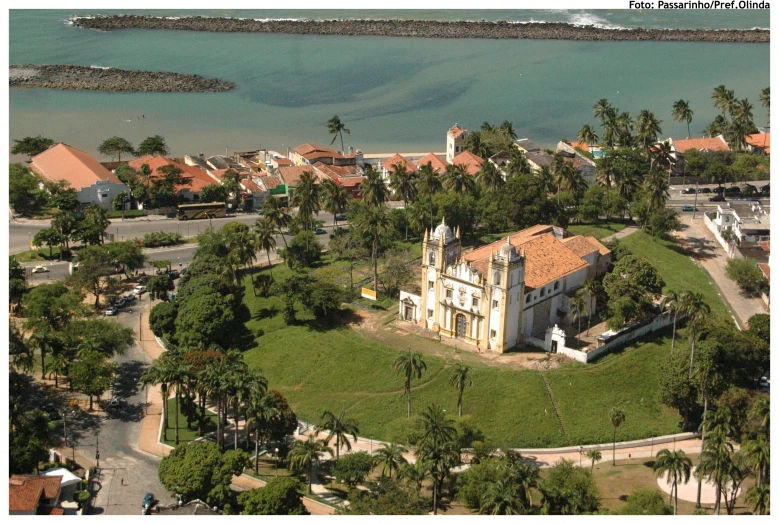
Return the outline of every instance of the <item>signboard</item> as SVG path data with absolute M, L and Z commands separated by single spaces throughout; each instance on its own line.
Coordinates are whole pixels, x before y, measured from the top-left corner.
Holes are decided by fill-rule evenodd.
M 377 301 L 376 295 L 376 291 L 363 287 L 361 289 L 361 297 L 371 300 Z

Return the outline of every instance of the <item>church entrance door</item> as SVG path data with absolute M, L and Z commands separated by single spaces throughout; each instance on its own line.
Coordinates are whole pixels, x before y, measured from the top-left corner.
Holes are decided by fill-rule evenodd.
M 466 320 L 465 315 L 461 314 L 456 314 L 456 338 L 462 338 L 466 336 Z

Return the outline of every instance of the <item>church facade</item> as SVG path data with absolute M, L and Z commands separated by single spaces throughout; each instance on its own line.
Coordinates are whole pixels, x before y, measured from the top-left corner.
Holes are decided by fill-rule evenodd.
M 568 318 L 568 299 L 586 280 L 602 274 L 609 265 L 610 251 L 593 237 L 576 236 L 559 227 L 539 225 L 518 232 L 496 242 L 468 252 L 462 252 L 459 230 L 453 231 L 443 221 L 435 230 L 425 231 L 423 242 L 421 296 L 401 292 L 400 318 L 436 332 L 441 336 L 460 339 L 479 348 L 503 353 L 523 341 L 543 340 L 547 329 Z

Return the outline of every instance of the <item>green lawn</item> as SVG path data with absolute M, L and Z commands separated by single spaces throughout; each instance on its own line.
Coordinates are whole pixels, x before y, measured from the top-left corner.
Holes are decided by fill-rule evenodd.
M 567 228 L 569 232 L 578 235 L 589 236 L 593 236 L 599 240 L 622 230 L 626 227 L 626 223 L 613 221 L 615 222 L 600 222 L 592 224 L 583 224 L 571 225 Z
M 187 428 L 187 418 L 181 413 L 179 413 L 179 445 L 187 444 L 199 438 L 198 433 L 198 427 L 197 423 L 193 421 L 191 430 Z M 171 397 L 168 401 L 168 421 L 167 440 L 162 440 L 162 428 L 160 431 L 160 441 L 170 446 L 175 446 L 175 399 Z M 216 425 L 216 414 L 207 409 L 207 413 L 213 424 L 214 428 Z
M 621 244 L 628 248 L 631 252 L 644 258 L 656 267 L 665 282 L 664 292 L 672 290 L 679 292 L 684 291 L 700 292 L 711 309 L 712 313 L 726 319 L 730 319 L 730 313 L 718 293 L 708 274 L 696 265 L 694 261 L 674 242 L 653 238 L 641 230 L 620 240 Z
M 51 251 L 51 257 L 49 254 L 49 247 L 41 247 L 38 251 L 32 250 L 25 251 L 14 255 L 10 255 L 9 260 L 14 258 L 20 263 L 41 261 L 58 260 L 60 259 L 60 247 L 53 247 Z

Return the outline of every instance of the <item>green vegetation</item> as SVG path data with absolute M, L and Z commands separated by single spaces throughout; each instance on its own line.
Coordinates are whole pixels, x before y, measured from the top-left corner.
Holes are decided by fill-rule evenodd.
M 199 417 L 193 415 L 191 424 L 183 413 L 179 412 L 179 445 L 188 444 L 203 436 L 198 434 L 198 421 Z M 167 402 L 167 409 L 168 425 L 167 440 L 163 440 L 163 432 L 161 428 L 159 440 L 165 444 L 174 447 L 176 446 L 174 432 L 169 430 L 175 427 L 175 398 L 169 398 Z M 216 414 L 209 410 L 206 410 L 207 418 L 203 427 L 208 431 L 213 431 L 216 426 Z
M 108 212 L 108 218 L 131 218 L 145 216 L 145 212 L 142 210 L 131 210 L 117 211 L 113 210 Z
M 599 240 L 612 235 L 623 230 L 626 226 L 625 222 L 611 221 L 588 224 L 581 224 L 571 225 L 567 228 L 569 232 L 578 235 L 589 236 L 593 236 Z

